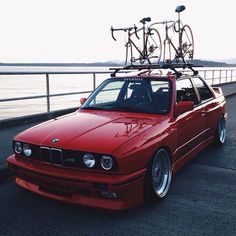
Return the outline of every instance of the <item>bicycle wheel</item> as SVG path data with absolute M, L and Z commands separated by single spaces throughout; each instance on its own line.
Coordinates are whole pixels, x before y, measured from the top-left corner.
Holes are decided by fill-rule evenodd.
M 162 52 L 162 47 L 161 38 L 159 32 L 155 29 L 153 28 L 149 28 L 147 33 L 146 44 L 146 59 L 149 64 L 158 64 L 161 58 Z
M 194 41 L 192 32 L 191 28 L 187 25 L 184 25 L 181 31 L 181 43 L 182 41 L 181 48 L 181 54 L 182 58 L 185 63 L 189 63 L 193 60 L 194 50 Z

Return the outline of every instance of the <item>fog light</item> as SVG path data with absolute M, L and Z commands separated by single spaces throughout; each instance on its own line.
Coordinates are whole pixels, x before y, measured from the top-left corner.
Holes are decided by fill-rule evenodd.
M 83 159 L 84 165 L 89 168 L 91 168 L 95 166 L 95 161 L 96 163 L 95 158 L 92 154 L 88 153 L 86 154 L 84 154 Z
M 101 194 L 102 197 L 115 199 L 116 197 L 117 199 L 117 194 L 114 192 L 112 192 L 102 191 Z
M 20 142 L 15 142 L 14 145 L 14 152 L 18 154 L 20 154 L 22 151 L 22 146 Z
M 23 152 L 26 157 L 29 157 L 32 153 L 32 151 L 29 145 L 27 144 L 23 144 Z
M 111 157 L 109 156 L 102 156 L 100 162 L 101 165 L 103 169 L 108 170 L 110 170 L 113 166 L 113 161 Z

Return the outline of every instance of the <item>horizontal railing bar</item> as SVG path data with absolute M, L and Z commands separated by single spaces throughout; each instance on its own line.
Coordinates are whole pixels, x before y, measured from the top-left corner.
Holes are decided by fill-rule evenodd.
M 90 91 L 85 91 L 77 92 L 65 93 L 51 94 L 50 97 L 65 96 L 69 95 L 73 95 L 82 94 L 94 92 L 92 90 Z
M 48 75 L 57 74 L 95 74 L 93 73 L 100 74 L 108 74 L 112 72 L 100 72 L 102 71 L 96 72 L 80 72 L 82 71 L 78 72 L 76 71 L 60 72 L 42 71 L 43 72 L 39 71 L 27 72 L 26 71 L 22 72 L 23 71 L 18 72 L 16 71 L 6 72 L 2 71 L 1 70 L 0 75 L 41 75 L 50 74 Z
M 32 72 L 26 71 L 0 71 L 0 75 L 47 75 L 45 74 L 53 75 L 58 75 L 63 74 L 61 75 L 68 74 L 110 74 L 113 72 L 111 71 L 30 71 Z M 216 69 L 209 70 L 208 68 L 207 70 L 201 69 L 197 71 L 200 72 L 209 72 L 213 71 L 217 72 L 236 71 L 235 69 L 226 69 L 222 70 Z M 121 71 L 116 73 L 125 73 L 132 72 L 131 70 L 129 71 Z M 191 70 L 184 70 L 187 72 L 191 72 Z
M 38 96 L 34 96 L 20 97 L 12 98 L 0 99 L 0 102 L 4 102 L 13 101 L 23 100 L 36 99 L 48 97 L 45 95 L 40 95 Z
M 26 71 L 0 71 L 0 75 L 45 75 L 47 74 L 52 75 L 69 74 L 110 74 L 114 71 L 30 71 L 32 72 Z M 132 71 L 123 71 L 121 72 L 116 72 L 119 73 L 127 73 Z
M 6 102 L 10 101 L 25 100 L 34 99 L 45 98 L 48 96 L 46 95 L 39 95 L 37 96 L 32 96 L 22 97 L 12 98 L 0 99 L 0 102 Z M 81 94 L 90 93 L 92 92 L 92 90 L 90 91 L 86 91 L 76 92 L 66 93 L 50 94 L 50 97 L 64 96 L 73 95 Z

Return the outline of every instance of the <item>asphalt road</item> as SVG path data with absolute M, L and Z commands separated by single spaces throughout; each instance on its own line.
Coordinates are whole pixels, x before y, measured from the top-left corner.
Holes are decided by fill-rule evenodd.
M 178 172 L 174 177 L 169 194 L 165 199 L 155 204 L 144 203 L 133 209 L 121 212 L 115 212 L 67 204 L 41 197 L 25 190 L 17 186 L 9 180 L 5 180 L 0 183 L 0 235 L 77 235 L 192 235 L 236 235 L 236 127 L 236 95 L 227 99 L 227 104 L 229 116 L 227 124 L 227 139 L 225 145 L 219 149 L 212 145 L 201 153 L 197 157 Z

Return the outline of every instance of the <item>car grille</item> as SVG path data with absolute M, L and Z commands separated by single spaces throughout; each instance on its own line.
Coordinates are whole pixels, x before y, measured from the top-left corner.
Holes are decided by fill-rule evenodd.
M 40 147 L 41 154 L 40 152 L 43 161 L 47 163 L 51 163 L 57 165 L 63 165 L 62 152 L 62 150 L 53 148 L 44 147 Z
M 30 157 L 26 157 L 29 159 L 36 160 L 44 163 L 49 164 L 60 166 L 77 167 L 84 167 L 82 157 L 83 159 L 83 153 L 79 151 L 66 150 L 54 148 L 32 145 L 31 144 L 32 154 Z M 95 158 L 97 158 L 96 156 L 95 154 Z

